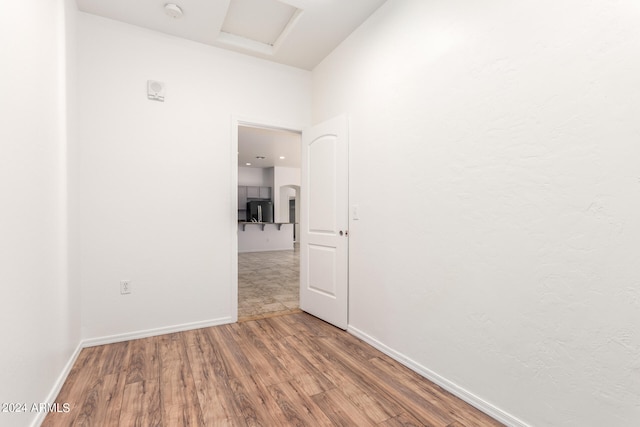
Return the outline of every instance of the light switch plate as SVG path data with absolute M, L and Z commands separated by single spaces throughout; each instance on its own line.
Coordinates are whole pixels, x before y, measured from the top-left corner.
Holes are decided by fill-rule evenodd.
M 121 280 L 120 283 L 120 288 L 121 294 L 131 294 L 132 291 L 131 286 L 131 280 Z

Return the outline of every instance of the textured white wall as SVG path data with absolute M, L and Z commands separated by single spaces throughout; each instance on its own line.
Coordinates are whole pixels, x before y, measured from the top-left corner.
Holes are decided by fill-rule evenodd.
M 229 319 L 233 312 L 232 301 L 237 284 L 232 282 L 232 233 L 236 228 L 236 210 L 232 207 L 231 180 L 237 167 L 235 149 L 232 156 L 232 117 L 254 117 L 264 122 L 309 124 L 311 73 L 81 13 L 79 17 L 79 89 L 81 160 L 81 211 L 83 307 L 83 334 L 86 339 L 200 322 L 212 322 Z M 147 79 L 163 81 L 166 85 L 166 99 L 163 103 L 146 100 Z M 132 295 L 121 296 L 118 288 L 120 279 L 131 279 L 133 287 Z
M 1 196 L 0 223 L 0 320 L 3 346 L 0 352 L 0 403 L 26 403 L 27 413 L 0 412 L 0 426 L 23 426 L 34 422 L 41 414 L 31 411 L 31 404 L 45 402 L 54 392 L 53 387 L 80 341 L 78 277 L 69 271 L 69 262 L 76 262 L 74 240 L 67 235 L 74 232 L 67 224 L 68 208 L 67 164 L 76 165 L 72 154 L 75 149 L 73 138 L 73 118 L 66 115 L 73 110 L 73 92 L 72 88 L 73 66 L 66 68 L 67 58 L 73 64 L 75 2 L 62 0 L 49 2 L 26 0 L 4 5 L 0 23 L 0 56 L 2 60 L 0 75 L 0 118 L 0 192 Z
M 350 222 L 350 326 L 524 422 L 537 426 L 636 426 L 640 419 L 640 272 L 637 246 L 640 239 L 639 122 L 640 104 L 640 8 L 637 1 L 598 2 L 566 1 L 462 1 L 390 0 L 314 71 L 313 113 L 314 123 L 345 112 L 350 115 L 350 203 L 359 205 L 361 220 Z

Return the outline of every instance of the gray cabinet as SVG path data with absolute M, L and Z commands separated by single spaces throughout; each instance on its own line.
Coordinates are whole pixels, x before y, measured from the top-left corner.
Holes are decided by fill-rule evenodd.
M 272 200 L 272 194 L 271 187 L 257 186 L 239 186 L 239 207 L 240 205 L 240 188 L 244 188 L 244 195 L 245 199 L 244 204 L 246 204 L 247 199 L 253 199 Z
M 245 187 L 247 191 L 247 198 L 260 198 L 260 187 L 254 186 L 248 186 L 246 187 Z
M 244 210 L 246 209 L 247 199 L 247 187 L 245 186 L 238 186 L 238 209 L 240 210 Z
M 272 196 L 271 195 L 271 187 L 259 187 L 259 197 L 262 199 L 267 199 L 271 200 Z
M 251 200 L 272 200 L 272 192 L 271 187 L 255 186 L 238 186 L 238 221 L 247 221 L 247 202 Z

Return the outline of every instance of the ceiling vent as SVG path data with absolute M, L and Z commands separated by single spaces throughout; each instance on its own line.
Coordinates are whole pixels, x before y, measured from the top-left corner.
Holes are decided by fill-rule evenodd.
M 231 0 L 229 6 L 226 17 L 217 41 L 260 53 L 273 55 L 294 26 L 303 11 L 295 7 L 276 0 Z

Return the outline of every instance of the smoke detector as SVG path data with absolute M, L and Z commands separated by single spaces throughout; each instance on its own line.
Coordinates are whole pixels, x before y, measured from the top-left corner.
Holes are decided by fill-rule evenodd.
M 183 16 L 183 12 L 181 8 L 177 5 L 172 3 L 169 3 L 164 6 L 165 10 L 165 13 L 169 16 L 175 19 L 181 18 Z

